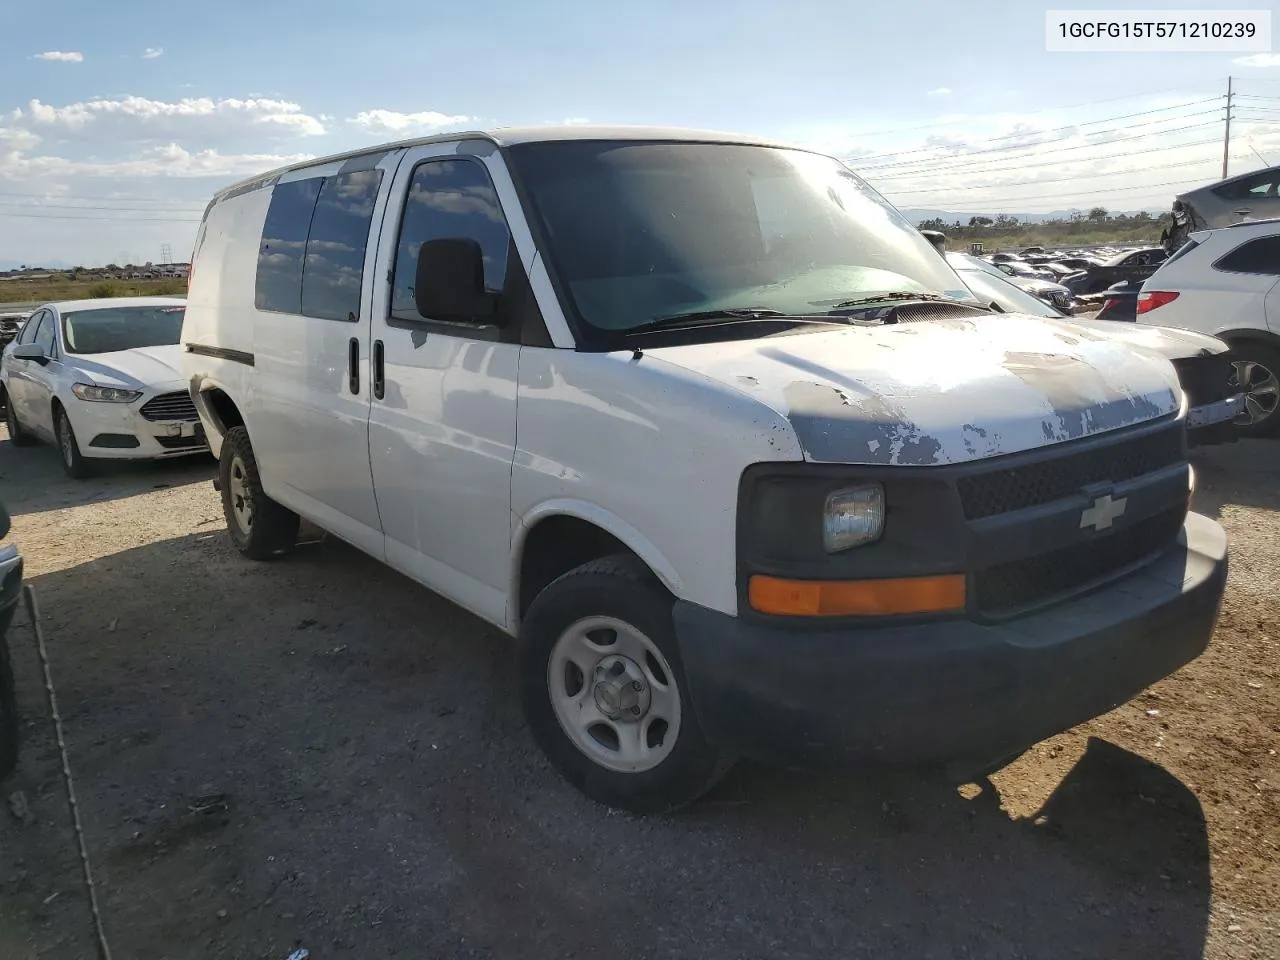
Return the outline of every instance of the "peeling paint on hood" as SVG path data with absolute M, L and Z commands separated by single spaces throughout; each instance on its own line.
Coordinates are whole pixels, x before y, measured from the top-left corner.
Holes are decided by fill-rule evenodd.
M 1127 427 L 1177 412 L 1182 399 L 1175 370 L 1167 360 L 1151 351 L 1135 351 L 1118 338 L 1068 322 L 1017 315 L 993 315 L 968 319 L 817 331 L 755 340 L 658 348 L 646 354 L 711 378 L 755 398 L 790 421 L 808 461 L 875 465 L 926 465 L 958 463 L 1027 450 Z

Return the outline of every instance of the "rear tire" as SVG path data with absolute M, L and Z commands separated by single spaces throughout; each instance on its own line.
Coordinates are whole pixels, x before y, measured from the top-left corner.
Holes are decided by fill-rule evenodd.
M 56 439 L 61 461 L 67 476 L 73 479 L 86 479 L 94 474 L 94 466 L 91 460 L 82 456 L 72 427 L 65 410 L 60 406 L 55 405 L 54 414 Z
M 733 764 L 707 743 L 689 698 L 671 618 L 672 599 L 638 559 L 620 554 L 586 563 L 556 579 L 533 600 L 521 627 L 519 661 L 524 713 L 535 740 L 561 775 L 586 796 L 605 805 L 641 814 L 668 812 L 690 804 L 713 786 Z
M 1246 437 L 1274 437 L 1280 434 L 1280 351 L 1266 344 L 1249 340 L 1231 343 L 1231 353 L 1236 372 L 1231 379 L 1231 387 L 1245 393 L 1245 411 L 1250 417 L 1249 423 L 1239 424 L 1239 435 Z
M 20 423 L 13 405 L 6 393 L 4 401 L 6 421 L 10 442 L 15 446 L 30 446 L 35 444 L 36 439 L 33 435 L 26 432 Z
M 253 450 L 245 427 L 237 426 L 228 431 L 223 441 L 219 464 L 219 478 L 226 522 L 232 541 L 241 553 L 253 560 L 268 560 L 289 552 L 296 544 L 299 525 L 298 515 L 270 499 L 263 491 Z

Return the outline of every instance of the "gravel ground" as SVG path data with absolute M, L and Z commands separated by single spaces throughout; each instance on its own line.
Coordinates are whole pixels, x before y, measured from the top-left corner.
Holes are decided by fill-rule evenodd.
M 283 958 L 300 943 L 317 959 L 390 957 L 737 957 L 1234 958 L 1280 956 L 1280 693 L 1280 605 L 1274 585 L 1280 550 L 1280 444 L 1243 443 L 1197 458 L 1198 507 L 1229 527 L 1234 551 L 1228 599 L 1214 644 L 1200 660 L 1116 712 L 1041 745 L 986 782 L 956 790 L 918 772 L 864 770 L 820 775 L 741 765 L 698 807 L 671 818 L 639 819 L 598 808 L 563 784 L 541 759 L 520 720 L 509 641 L 472 617 L 342 544 L 320 540 L 279 563 L 253 564 L 235 555 L 225 534 L 210 461 L 122 467 L 89 482 L 65 481 L 51 448 L 17 449 L 0 441 L 0 490 L 38 591 L 106 926 L 116 958 Z M 26 726 L 23 762 L 0 793 L 24 792 L 34 820 L 24 824 L 0 807 L 0 958 L 92 957 L 91 931 L 35 657 L 23 615 L 11 636 Z

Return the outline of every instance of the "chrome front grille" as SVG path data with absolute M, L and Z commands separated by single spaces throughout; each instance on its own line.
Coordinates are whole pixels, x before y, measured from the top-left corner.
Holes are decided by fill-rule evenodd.
M 172 392 L 155 396 L 141 407 L 139 411 L 143 417 L 151 421 L 197 421 L 198 415 L 194 404 L 188 392 Z

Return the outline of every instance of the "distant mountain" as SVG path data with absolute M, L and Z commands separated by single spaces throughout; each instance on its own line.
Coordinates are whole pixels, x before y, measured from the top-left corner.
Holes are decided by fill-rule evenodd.
M 69 269 L 74 265 L 60 260 L 56 260 L 39 263 L 33 263 L 14 260 L 0 260 L 0 271 L 8 271 L 17 270 L 24 266 L 33 269 L 45 269 L 54 270 Z

